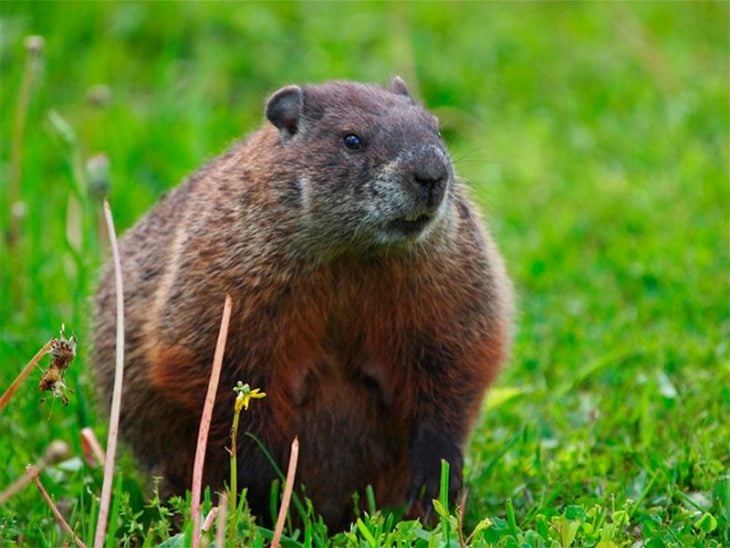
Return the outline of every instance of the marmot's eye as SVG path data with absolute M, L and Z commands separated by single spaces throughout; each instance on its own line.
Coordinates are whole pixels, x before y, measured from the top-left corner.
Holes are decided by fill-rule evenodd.
M 347 149 L 352 150 L 361 150 L 364 145 L 362 139 L 357 135 L 353 134 L 349 134 L 344 137 L 344 144 Z

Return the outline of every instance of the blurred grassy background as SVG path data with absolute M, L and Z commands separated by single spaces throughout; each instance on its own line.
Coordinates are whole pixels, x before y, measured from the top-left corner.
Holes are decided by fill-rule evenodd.
M 131 225 L 166 189 L 262 121 L 263 100 L 281 85 L 343 78 L 384 83 L 399 73 L 440 118 L 458 170 L 471 186 L 506 257 L 521 301 L 515 350 L 472 440 L 467 467 L 469 525 L 485 516 L 504 517 L 506 500 L 516 509 L 519 531 L 535 530 L 572 505 L 587 510 L 628 508 L 630 523 L 616 534 L 661 542 L 730 542 L 727 528 L 730 503 L 728 412 L 730 408 L 728 254 L 730 201 L 728 183 L 728 3 L 427 3 L 423 4 L 317 3 L 1 3 L 0 9 L 0 227 L 4 233 L 0 255 L 0 388 L 8 385 L 28 358 L 65 323 L 80 336 L 80 358 L 69 373 L 71 405 L 40 403 L 33 376 L 1 415 L 0 487 L 7 485 L 57 437 L 78 448 L 77 430 L 88 423 L 103 435 L 105 419 L 96 414 L 87 368 L 88 302 L 102 255 L 95 236 L 97 202 L 87 196 L 83 165 L 92 154 L 105 152 L 111 164 L 110 200 L 119 230 Z M 19 240 L 10 246 L 11 166 L 21 85 L 27 58 L 22 40 L 31 33 L 45 37 L 42 69 L 36 73 L 22 143 L 20 197 L 26 208 Z M 0 539 L 14 539 L 22 531 L 32 540 L 51 535 L 52 517 L 30 488 L 0 509 Z M 85 486 L 97 486 L 99 475 L 83 468 L 54 474 L 46 481 L 78 513 Z M 718 522 L 712 527 L 696 524 L 705 512 Z

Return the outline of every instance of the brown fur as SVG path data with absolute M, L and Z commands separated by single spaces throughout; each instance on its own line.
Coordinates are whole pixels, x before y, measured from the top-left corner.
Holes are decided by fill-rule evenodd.
M 206 481 L 219 489 L 228 476 L 228 445 L 236 380 L 241 380 L 268 393 L 243 414 L 241 430 L 256 434 L 284 469 L 294 434 L 302 441 L 298 478 L 329 524 L 342 527 L 351 515 L 351 493 L 372 484 L 380 505 L 401 505 L 426 485 L 426 500 L 437 495 L 440 457 L 452 460 L 452 488 L 460 488 L 462 449 L 484 394 L 503 362 L 509 341 L 511 293 L 501 260 L 454 174 L 430 116 L 406 94 L 400 82 L 390 89 L 344 82 L 285 89 L 269 101 L 269 124 L 206 166 L 169 195 L 128 233 L 121 243 L 128 339 L 121 431 L 141 461 L 164 478 L 171 493 L 189 487 L 195 443 L 225 293 L 232 295 L 234 306 L 206 463 Z M 94 357 L 102 399 L 110 399 L 113 376 L 114 330 L 113 279 L 107 266 L 96 297 Z M 269 483 L 276 476 L 254 443 L 245 436 L 240 442 L 239 475 L 255 511 L 267 516 Z M 394 236 L 379 224 L 415 211 L 434 216 L 421 236 Z M 367 148 L 357 154 L 341 148 L 340 132 L 368 135 Z M 427 195 L 417 178 L 441 177 Z

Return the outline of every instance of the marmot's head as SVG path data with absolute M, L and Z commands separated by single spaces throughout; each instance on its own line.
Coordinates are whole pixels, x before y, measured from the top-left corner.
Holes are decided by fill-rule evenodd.
M 287 163 L 296 175 L 296 181 L 287 188 L 297 193 L 303 240 L 335 252 L 346 249 L 370 249 L 421 244 L 443 223 L 453 177 L 452 164 L 438 130 L 438 120 L 413 99 L 400 78 L 395 78 L 389 88 L 348 82 L 335 82 L 319 85 L 286 87 L 276 92 L 266 104 L 266 117 L 279 130 L 278 159 Z

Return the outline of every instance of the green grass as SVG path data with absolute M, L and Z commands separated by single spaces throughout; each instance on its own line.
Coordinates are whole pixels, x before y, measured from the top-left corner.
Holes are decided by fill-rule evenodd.
M 513 356 L 486 403 L 468 450 L 465 481 L 470 491 L 463 529 L 473 545 L 629 545 L 636 541 L 651 545 L 730 545 L 729 194 L 728 167 L 728 3 L 482 4 L 179 4 L 1 3 L 0 7 L 0 383 L 2 391 L 38 349 L 65 324 L 78 335 L 80 356 L 67 375 L 71 404 L 42 400 L 36 386 L 41 373 L 32 375 L 0 416 L 0 490 L 10 483 L 57 438 L 70 443 L 75 457 L 46 471 L 41 478 L 81 537 L 91 539 L 102 473 L 81 463 L 78 430 L 88 424 L 105 440 L 106 419 L 96 411 L 88 366 L 89 303 L 96 271 L 106 253 L 97 242 L 99 202 L 88 194 L 81 167 L 93 153 L 106 152 L 111 162 L 110 200 L 119 229 L 130 226 L 167 188 L 260 123 L 266 94 L 285 84 L 339 78 L 384 82 L 399 72 L 441 118 L 458 170 L 469 182 L 504 253 L 520 299 Z M 175 511 L 185 516 L 185 500 L 164 507 L 150 497 L 129 458 L 122 459 L 115 501 L 115 543 L 145 538 L 149 546 L 170 536 Z M 42 69 L 33 88 L 22 145 L 22 200 L 27 208 L 17 246 L 8 245 L 10 162 L 25 56 L 23 38 L 38 33 L 47 40 Z M 0 508 L 0 543 L 55 546 L 64 537 L 36 489 L 31 485 Z M 434 532 L 378 514 L 364 517 L 347 533 L 329 540 L 349 545 L 456 543 L 455 517 L 445 514 Z M 302 531 L 287 531 L 302 543 L 324 544 L 328 534 L 311 519 Z M 88 90 L 99 83 L 110 87 L 112 98 L 106 107 L 88 102 Z M 246 544 L 262 543 L 266 532 L 254 529 L 245 514 L 239 522 Z M 68 223 L 79 225 L 83 242 L 68 236 Z M 62 135 L 63 120 L 76 134 L 72 141 Z M 74 194 L 81 203 L 80 214 L 69 205 Z

